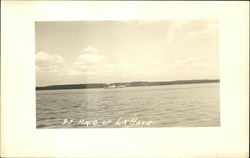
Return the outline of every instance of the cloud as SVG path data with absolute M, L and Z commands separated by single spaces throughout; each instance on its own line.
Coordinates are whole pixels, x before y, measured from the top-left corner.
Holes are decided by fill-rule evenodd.
M 98 63 L 103 60 L 104 57 L 97 54 L 91 53 L 85 53 L 80 55 L 79 54 L 77 61 L 78 64 L 82 64 L 86 65 L 90 64 L 94 64 Z
M 95 48 L 91 46 L 89 46 L 83 49 L 84 54 L 85 53 L 98 53 L 98 49 Z
M 81 65 L 88 66 L 86 65 L 96 64 L 100 62 L 104 59 L 104 57 L 98 54 L 97 55 L 98 49 L 94 48 L 90 46 L 87 46 L 89 47 L 83 49 L 82 53 L 80 53 L 76 60 L 74 64 L 77 65 Z
M 92 76 L 97 74 L 98 73 L 92 70 L 88 70 L 84 71 L 75 70 L 71 69 L 72 70 L 68 70 L 68 76 L 72 76 L 70 77 L 75 76 L 80 76 L 84 75 L 88 76 Z
M 110 63 L 106 58 L 98 53 L 97 49 L 92 47 L 87 48 L 82 50 L 84 51 L 78 55 L 75 61 L 68 70 L 66 70 L 67 75 L 75 78 L 79 77 L 80 78 L 87 79 L 92 82 L 95 81 L 114 81 L 137 80 L 147 80 L 151 81 L 155 80 L 173 80 L 177 78 L 180 79 L 212 78 L 218 74 L 218 69 L 217 65 L 213 65 L 213 63 L 209 62 L 205 62 L 193 57 L 180 59 L 176 60 L 171 63 L 164 63 L 163 60 L 159 59 L 149 61 L 145 61 L 141 64 L 137 63 L 132 63 L 131 61 L 121 60 L 114 63 Z
M 69 76 L 89 75 L 93 75 L 96 74 L 96 70 L 97 72 L 99 68 L 100 70 L 100 63 L 104 60 L 104 56 L 97 54 L 98 51 L 99 50 L 93 47 L 89 46 L 88 47 L 83 49 L 83 50 L 77 57 L 75 61 L 72 65 L 67 71 Z
M 218 20 L 214 20 L 210 19 L 206 20 L 187 20 L 183 19 L 185 20 L 177 20 L 175 21 L 175 25 L 171 25 L 169 32 L 165 34 L 165 40 L 167 44 L 172 44 L 177 43 L 180 45 L 186 45 L 186 44 L 190 46 L 196 44 L 203 45 L 207 43 L 211 43 L 211 41 L 216 41 L 218 36 L 218 31 L 219 27 L 218 24 Z
M 127 71 L 132 69 L 136 66 L 135 65 L 129 62 L 121 62 L 117 64 L 118 69 L 123 71 Z
M 130 72 L 135 68 L 135 64 L 133 64 L 129 62 L 125 61 L 121 62 L 120 62 L 112 64 L 105 64 L 103 68 L 104 72 L 109 74 L 110 73 L 119 73 L 123 72 L 123 73 L 127 72 L 126 73 Z
M 192 57 L 189 58 L 180 60 L 175 60 L 172 66 L 173 68 L 177 68 L 185 66 L 185 67 L 189 67 L 193 65 L 193 64 L 197 64 L 197 59 Z
M 174 75 L 171 76 L 175 76 L 175 78 L 183 79 L 187 79 L 187 78 L 191 79 L 206 78 L 218 78 L 219 76 L 218 68 L 216 64 L 207 62 L 200 61 L 199 59 L 191 57 L 191 58 L 177 60 L 171 65 L 170 70 L 173 73 L 169 73 Z
M 57 69 L 65 63 L 65 61 L 63 57 L 58 55 L 49 55 L 48 53 L 42 52 L 38 52 L 36 55 L 36 68 L 37 72 L 48 72 L 46 73 L 56 72 Z
M 172 65 L 172 68 L 179 69 L 193 69 L 193 70 L 197 69 L 210 70 L 214 68 L 214 66 L 212 64 L 205 62 L 200 61 L 196 58 L 191 57 L 189 58 L 180 60 L 176 60 Z
M 88 47 L 83 49 L 83 50 L 77 57 L 69 69 L 66 70 L 68 76 L 85 76 L 87 75 L 94 76 L 98 74 L 98 78 L 101 75 L 105 76 L 110 75 L 115 76 L 130 73 L 135 66 L 135 65 L 129 62 L 124 61 L 115 63 L 108 63 L 105 60 L 104 56 L 100 55 L 98 49 L 94 48 L 95 47 L 88 46 Z

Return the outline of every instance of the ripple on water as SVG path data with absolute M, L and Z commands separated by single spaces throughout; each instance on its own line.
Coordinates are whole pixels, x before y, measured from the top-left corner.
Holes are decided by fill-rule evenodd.
M 212 83 L 214 84 L 181 85 L 161 86 L 124 88 L 112 90 L 104 89 L 74 90 L 42 91 L 37 91 L 36 97 L 37 128 L 74 128 L 76 127 L 72 125 L 64 127 L 61 122 L 66 118 L 68 119 L 73 118 L 78 119 L 95 120 L 117 120 L 120 116 L 124 119 L 130 119 L 135 117 L 139 118 L 145 118 L 154 121 L 151 127 L 168 127 L 179 126 L 188 127 L 211 126 L 220 126 L 219 95 L 219 83 Z M 81 126 L 76 128 L 85 128 Z

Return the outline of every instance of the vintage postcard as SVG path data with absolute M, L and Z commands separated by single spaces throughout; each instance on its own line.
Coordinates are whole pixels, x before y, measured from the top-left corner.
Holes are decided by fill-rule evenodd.
M 43 1 L 3 1 L 1 9 L 1 142 L 1 157 L 118 157 L 201 158 L 212 158 L 216 157 L 225 158 L 244 158 L 249 156 L 249 105 L 249 2 L 198 2 L 132 1 L 128 2 L 100 1 L 59 1 L 55 2 Z

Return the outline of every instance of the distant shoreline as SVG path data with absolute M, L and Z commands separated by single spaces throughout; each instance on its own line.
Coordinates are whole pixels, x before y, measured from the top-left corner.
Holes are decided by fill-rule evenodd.
M 213 83 L 220 82 L 220 80 L 218 79 L 203 79 L 201 80 L 185 80 L 167 81 L 149 82 L 144 81 L 128 82 L 119 82 L 107 84 L 108 83 L 97 83 L 81 84 L 77 84 L 59 85 L 55 85 L 40 87 L 36 87 L 36 90 L 54 90 L 79 89 L 87 89 L 100 88 L 104 88 L 109 86 L 110 85 L 121 86 L 132 87 L 151 86 L 171 85 L 185 84 L 189 84 L 208 83 Z

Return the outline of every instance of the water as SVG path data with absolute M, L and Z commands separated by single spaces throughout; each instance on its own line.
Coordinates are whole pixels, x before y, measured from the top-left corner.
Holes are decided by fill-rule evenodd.
M 63 90 L 52 90 L 36 91 L 36 104 L 37 128 L 118 128 L 131 127 L 135 128 L 140 127 L 195 127 L 220 126 L 219 98 L 219 83 L 209 83 L 205 84 L 197 84 L 175 85 L 158 86 L 138 87 L 131 87 L 112 89 L 85 89 Z

